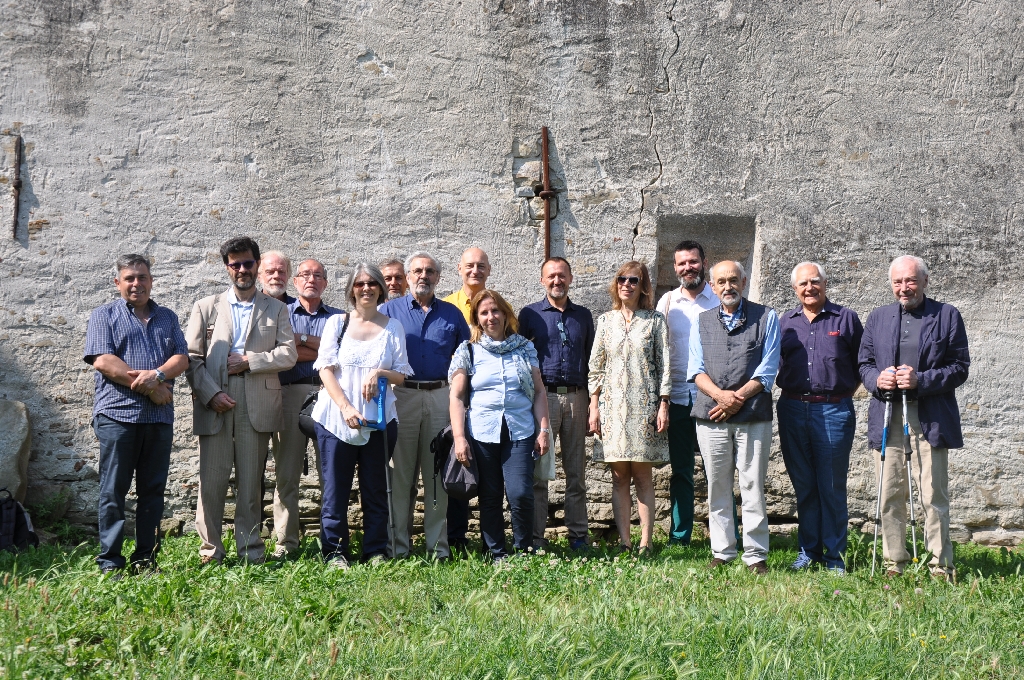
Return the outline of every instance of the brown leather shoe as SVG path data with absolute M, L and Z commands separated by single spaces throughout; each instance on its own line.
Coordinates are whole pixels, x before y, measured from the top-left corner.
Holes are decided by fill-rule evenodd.
M 903 573 L 895 569 L 888 569 L 885 574 L 887 578 L 898 578 L 903 576 Z
M 204 567 L 211 564 L 222 565 L 222 559 L 218 559 L 212 556 L 207 555 L 203 555 L 200 559 L 200 565 Z
M 768 569 L 767 565 L 765 561 L 761 561 L 751 564 L 747 567 L 749 571 L 758 575 L 765 575 L 768 573 Z
M 708 568 L 711 569 L 716 569 L 721 566 L 727 565 L 728 563 L 727 561 L 719 558 L 715 558 L 709 563 Z

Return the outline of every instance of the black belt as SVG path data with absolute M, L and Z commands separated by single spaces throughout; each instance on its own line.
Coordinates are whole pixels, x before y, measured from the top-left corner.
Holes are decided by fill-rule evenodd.
M 296 379 L 286 384 L 283 384 L 283 386 L 299 384 L 315 385 L 318 386 L 322 385 L 321 380 L 317 374 L 313 376 Z
M 795 393 L 783 391 L 782 397 L 809 403 L 828 403 L 833 404 L 840 403 L 851 396 L 850 394 L 841 395 L 837 395 L 826 393 Z
M 560 394 L 574 393 L 586 389 L 585 387 L 573 385 L 546 385 L 549 392 Z
M 422 381 L 405 380 L 402 386 L 410 389 L 423 390 L 433 390 L 442 388 L 448 385 L 448 380 Z

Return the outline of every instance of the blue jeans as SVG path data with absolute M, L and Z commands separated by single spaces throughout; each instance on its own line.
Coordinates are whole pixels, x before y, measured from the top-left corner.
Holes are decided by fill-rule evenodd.
M 796 494 L 799 529 L 798 536 L 800 548 L 813 560 L 829 567 L 844 567 L 848 527 L 847 482 L 850 456 L 855 430 L 856 419 L 851 397 L 836 404 L 802 402 L 794 399 L 780 398 L 777 405 L 778 425 L 782 455 Z
M 479 493 L 480 525 L 484 548 L 493 559 L 507 555 L 502 497 L 506 495 L 510 506 L 515 551 L 529 550 L 533 545 L 534 498 L 533 494 L 534 472 L 533 452 L 536 433 L 522 440 L 511 441 L 507 426 L 503 422 L 500 443 L 484 443 L 469 437 L 472 453 L 477 462 L 479 473 Z
M 316 422 L 315 427 L 320 450 L 321 478 L 323 492 L 321 504 L 321 550 L 327 560 L 338 554 L 348 557 L 350 534 L 348 522 L 348 511 L 356 465 L 359 470 L 359 493 L 363 518 L 362 558 L 366 560 L 387 553 L 389 509 L 387 494 L 387 461 L 393 452 L 397 436 L 397 421 L 393 420 L 387 424 L 386 433 L 375 429 L 366 444 L 358 446 L 343 442 Z
M 93 420 L 93 428 L 100 445 L 99 472 L 99 507 L 98 516 L 100 553 L 96 560 L 101 569 L 123 568 L 127 562 L 121 553 L 124 536 L 125 512 L 125 498 L 135 477 L 137 501 L 136 510 L 136 547 L 130 558 L 132 564 L 142 563 L 152 559 L 159 540 L 159 528 L 164 508 L 164 495 L 168 473 L 173 435 L 173 425 L 166 423 L 124 423 L 98 413 Z

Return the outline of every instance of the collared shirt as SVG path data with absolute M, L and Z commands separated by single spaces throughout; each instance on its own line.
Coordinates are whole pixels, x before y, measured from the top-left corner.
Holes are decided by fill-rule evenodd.
M 248 302 L 238 301 L 233 287 L 227 292 L 227 299 L 229 303 L 232 317 L 233 338 L 232 342 L 231 353 L 244 354 L 244 346 L 247 338 L 255 301 L 251 298 Z
M 697 319 L 700 313 L 719 305 L 719 300 L 708 283 L 704 283 L 704 287 L 694 300 L 682 292 L 681 287 L 665 293 L 659 302 L 656 309 L 666 317 L 669 333 L 671 377 L 672 383 L 671 402 L 682 405 L 691 405 L 697 391 L 695 384 L 687 381 L 687 372 L 689 357 L 689 340 L 691 328 L 697 324 Z
M 410 293 L 403 297 L 388 301 L 380 308 L 380 312 L 399 321 L 405 329 L 408 359 L 417 381 L 447 380 L 449 364 L 456 348 L 464 341 L 469 339 L 469 328 L 460 310 L 450 303 L 434 298 L 431 303 L 429 311 L 425 313 L 416 298 Z
M 762 359 L 751 377 L 761 382 L 766 392 L 770 392 L 778 373 L 780 350 L 780 338 L 778 316 L 770 307 L 764 317 L 765 323 L 765 338 L 762 350 Z M 696 374 L 705 373 L 704 358 L 700 335 L 700 326 L 695 323 L 691 328 L 689 343 L 689 357 L 687 375 L 688 381 L 695 381 Z M 745 304 L 741 304 L 733 315 L 724 314 L 730 321 L 744 312 Z M 719 319 L 723 319 L 723 310 L 719 309 Z
M 288 307 L 290 319 L 295 334 L 319 337 L 323 335 L 323 331 L 328 318 L 335 314 L 343 313 L 342 310 L 328 306 L 321 301 L 315 313 L 309 314 L 297 298 L 293 298 L 285 294 L 283 301 Z M 291 384 L 298 380 L 313 377 L 316 373 L 313 367 L 314 360 L 297 362 L 294 367 L 278 374 L 282 385 Z
M 507 424 L 511 441 L 518 441 L 530 437 L 535 431 L 533 404 L 524 391 L 518 375 L 512 353 L 499 354 L 490 352 L 480 344 L 475 344 L 473 354 L 473 373 L 471 377 L 470 405 L 468 413 L 469 434 L 476 440 L 487 443 L 500 443 L 502 422 Z M 531 365 L 536 365 L 531 357 Z
M 781 358 L 777 382 L 783 391 L 799 394 L 808 393 L 838 396 L 853 394 L 860 382 L 857 359 L 863 328 L 857 314 L 850 309 L 826 300 L 824 307 L 810 322 L 799 306 L 784 313 L 780 319 L 781 339 Z
M 466 295 L 462 287 L 442 300 L 456 306 L 462 314 L 468 326 L 472 322 L 471 313 L 471 298 Z
M 91 366 L 97 357 L 104 354 L 116 355 L 133 370 L 156 370 L 176 354 L 188 355 L 188 348 L 177 315 L 170 309 L 158 305 L 151 299 L 149 303 L 150 317 L 147 323 L 140 321 L 124 299 L 119 298 L 93 310 L 88 323 L 83 360 Z M 132 390 L 128 387 L 109 380 L 96 370 L 95 382 L 94 415 L 101 414 L 122 423 L 173 423 L 173 404 L 155 405 L 147 396 Z M 168 386 L 173 389 L 173 381 L 167 381 Z
M 723 325 L 726 331 L 730 333 L 745 322 L 745 300 L 741 298 L 740 303 L 737 307 L 736 311 L 731 313 L 727 311 L 724 305 L 719 308 L 718 315 L 719 320 Z
M 519 334 L 532 341 L 538 353 L 541 374 L 545 385 L 587 387 L 590 355 L 594 341 L 595 327 L 591 311 L 568 300 L 564 312 L 553 306 L 546 297 L 540 301 L 524 307 L 519 314 Z

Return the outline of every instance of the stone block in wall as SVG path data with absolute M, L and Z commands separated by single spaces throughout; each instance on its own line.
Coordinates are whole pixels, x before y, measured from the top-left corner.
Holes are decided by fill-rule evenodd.
M 18 502 L 24 502 L 28 484 L 28 466 L 31 444 L 31 433 L 29 415 L 25 404 L 19 401 L 0 399 L 0 488 L 7 488 Z
M 982 544 L 992 546 L 1016 546 L 1024 542 L 1024 530 L 1013 530 L 1000 527 L 995 527 L 990 529 L 972 531 L 970 537 L 971 541 Z

